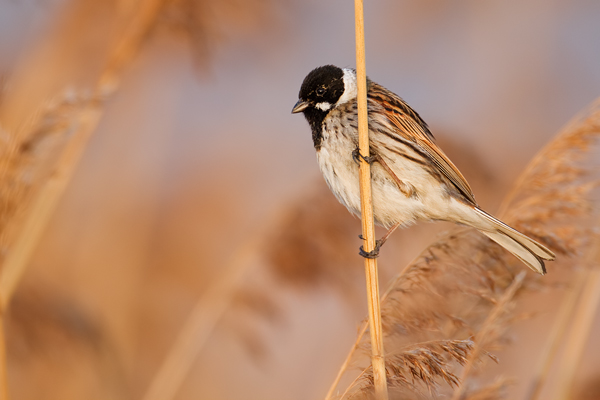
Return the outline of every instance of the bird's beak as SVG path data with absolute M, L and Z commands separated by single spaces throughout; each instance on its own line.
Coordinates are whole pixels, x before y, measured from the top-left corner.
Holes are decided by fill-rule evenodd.
M 295 105 L 292 110 L 292 113 L 297 113 L 301 112 L 306 109 L 309 105 L 309 104 L 307 101 L 299 100 L 298 101 Z

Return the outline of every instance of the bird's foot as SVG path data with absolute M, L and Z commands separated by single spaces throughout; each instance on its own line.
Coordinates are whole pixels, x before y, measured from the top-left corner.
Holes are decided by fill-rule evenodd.
M 360 150 L 358 146 L 357 146 L 355 150 L 352 153 L 352 157 L 355 163 L 359 164 L 360 166 L 360 159 L 364 160 L 366 162 L 370 165 L 372 165 L 376 160 L 377 162 L 378 158 L 376 155 L 367 157 L 363 156 L 360 152 Z
M 370 259 L 376 259 L 379 255 L 380 249 L 384 242 L 384 241 L 380 240 L 376 240 L 376 242 L 375 246 L 373 250 L 368 252 L 364 250 L 363 246 L 360 246 L 359 253 L 362 257 Z M 358 235 L 362 240 L 362 235 Z

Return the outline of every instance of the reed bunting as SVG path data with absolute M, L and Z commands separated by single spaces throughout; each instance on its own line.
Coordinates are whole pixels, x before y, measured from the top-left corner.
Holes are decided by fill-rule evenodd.
M 429 128 L 419 115 L 398 96 L 375 82 L 367 80 L 368 100 L 368 117 L 371 157 L 366 158 L 358 153 L 357 85 L 355 70 L 326 65 L 313 70 L 304 79 L 299 94 L 299 99 L 291 113 L 303 113 L 311 128 L 319 166 L 329 187 L 337 198 L 350 212 L 360 216 L 359 156 L 371 163 L 373 207 L 375 222 L 389 229 L 385 236 L 378 241 L 374 251 L 367 253 L 361 248 L 361 255 L 372 258 L 377 256 L 381 245 L 397 227 L 410 225 L 418 221 L 430 221 L 443 220 L 473 227 L 503 247 L 535 271 L 545 275 L 544 260 L 555 260 L 555 255 L 549 249 L 500 221 L 479 208 L 469 185 L 461 173 L 435 143 Z

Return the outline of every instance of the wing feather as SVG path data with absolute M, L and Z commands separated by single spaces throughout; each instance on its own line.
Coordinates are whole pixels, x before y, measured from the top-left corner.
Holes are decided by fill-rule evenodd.
M 369 86 L 368 95 L 371 100 L 375 101 L 381 105 L 387 118 L 396 129 L 394 133 L 402 137 L 402 139 L 410 141 L 416 144 L 430 159 L 438 168 L 441 173 L 451 182 L 466 199 L 475 205 L 477 204 L 472 191 L 467 181 L 458 169 L 435 143 L 434 138 L 427 125 L 416 112 L 399 97 L 381 86 L 373 82 L 369 82 Z

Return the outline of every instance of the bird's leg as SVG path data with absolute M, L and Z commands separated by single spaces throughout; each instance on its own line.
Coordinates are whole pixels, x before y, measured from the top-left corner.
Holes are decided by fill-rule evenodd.
M 379 240 L 380 244 L 379 243 L 380 247 L 384 244 L 392 233 L 400 226 L 401 222 L 398 222 L 390 228 L 384 236 Z
M 367 258 L 373 259 L 378 257 L 380 249 L 387 240 L 392 233 L 402 224 L 398 222 L 388 230 L 388 232 L 380 239 L 376 241 L 375 248 L 371 251 L 367 253 L 364 249 L 362 245 L 360 248 L 359 253 L 362 257 Z M 362 235 L 359 235 L 359 238 L 364 239 Z
M 405 196 L 409 198 L 415 196 L 416 192 L 413 186 L 402 181 L 398 177 L 394 172 L 387 164 L 382 157 L 377 154 L 373 157 L 376 157 L 376 160 L 394 180 L 397 184 L 398 188 Z M 397 224 L 396 226 L 392 228 L 390 232 L 384 237 L 386 237 L 397 228 Z
M 372 156 L 366 157 L 361 154 L 360 153 L 358 146 L 352 153 L 352 157 L 355 162 L 360 165 L 360 161 L 361 157 L 363 160 L 371 165 L 375 162 L 378 162 L 393 179 L 396 183 L 400 191 L 407 197 L 413 197 L 416 193 L 414 187 L 411 185 L 407 184 L 398 178 L 397 176 L 378 153 L 374 152 Z

